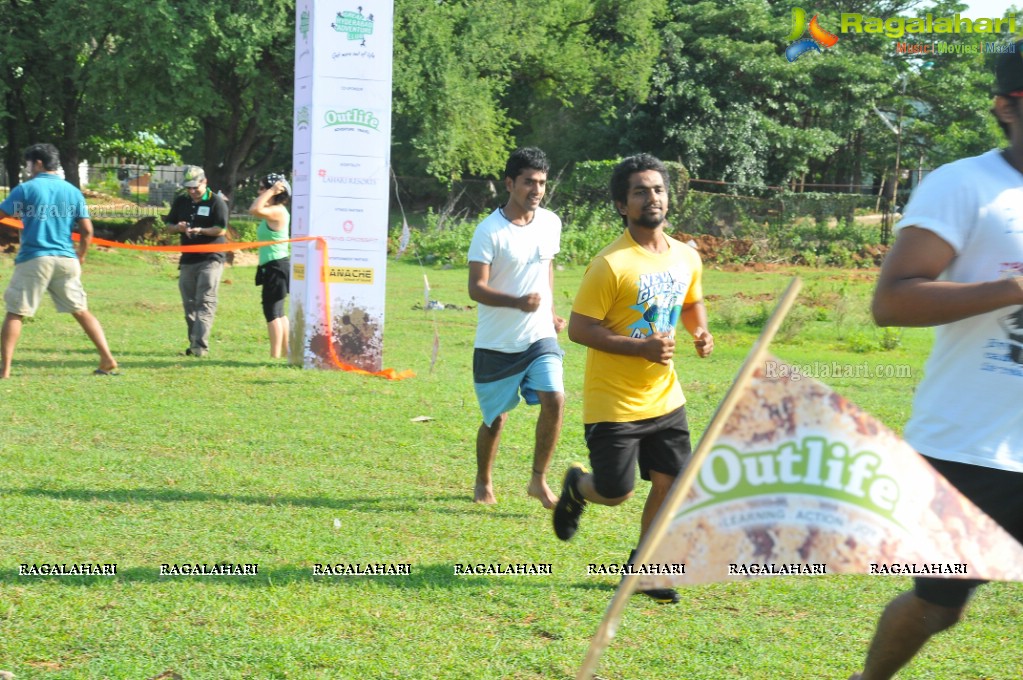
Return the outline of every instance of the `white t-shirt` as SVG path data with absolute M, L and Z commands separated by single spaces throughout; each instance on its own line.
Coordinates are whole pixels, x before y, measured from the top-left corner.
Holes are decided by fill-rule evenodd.
M 913 413 L 905 429 L 905 439 L 920 452 L 930 457 L 992 468 L 1023 472 L 1023 307 L 1008 307 L 936 327 L 934 345 L 914 400 Z M 946 241 L 957 254 L 939 279 L 969 283 L 1023 275 L 1023 176 L 1007 162 L 997 149 L 982 155 L 953 162 L 934 170 L 916 189 L 896 229 L 911 226 L 927 229 Z
M 543 338 L 556 337 L 552 314 L 553 297 L 550 285 L 550 268 L 552 259 L 560 250 L 561 221 L 552 211 L 537 207 L 532 221 L 526 225 L 514 225 L 497 209 L 477 226 L 469 249 L 468 261 L 487 264 L 490 268 L 489 286 L 503 293 L 519 297 L 532 292 L 541 293 L 541 305 L 535 312 L 527 313 L 514 308 L 478 304 L 478 322 L 474 347 L 509 353 L 523 352 L 534 342 Z

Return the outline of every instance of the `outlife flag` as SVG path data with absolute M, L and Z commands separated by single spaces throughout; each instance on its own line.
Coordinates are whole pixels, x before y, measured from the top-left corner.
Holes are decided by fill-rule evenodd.
M 997 580 L 1023 580 L 1023 548 L 1002 528 L 967 500 L 896 434 L 830 388 L 768 355 L 746 386 L 656 549 L 648 563 L 685 563 L 685 573 L 640 575 L 637 587 L 642 589 L 779 575 L 852 574 L 912 575 Z
M 767 348 L 795 300 L 802 283 L 794 278 L 758 339 L 637 551 L 635 572 L 624 576 L 592 642 L 576 679 L 592 678 L 601 654 L 613 637 L 628 598 L 635 590 L 772 576 L 840 574 L 911 575 L 998 580 L 1023 580 L 1023 547 L 960 494 L 905 442 L 867 413 L 822 384 L 767 354 Z

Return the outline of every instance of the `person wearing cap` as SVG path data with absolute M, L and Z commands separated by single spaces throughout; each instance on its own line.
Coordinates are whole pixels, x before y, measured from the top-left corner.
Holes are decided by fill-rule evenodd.
M 224 252 L 183 252 L 179 261 L 179 286 L 185 314 L 189 344 L 184 354 L 197 357 L 207 356 L 209 349 L 209 340 L 217 305 L 219 284 L 225 260 Z M 181 246 L 197 246 L 226 243 L 225 233 L 228 222 L 228 206 L 222 197 L 209 189 L 204 169 L 196 166 L 188 166 L 185 171 L 183 184 L 187 193 L 177 197 L 164 221 L 169 232 L 180 234 Z
M 947 481 L 1018 540 L 1023 541 L 1023 392 L 1023 361 L 1012 321 L 1023 311 L 1023 88 L 1023 41 L 1018 41 L 1013 52 L 1001 55 L 996 65 L 996 94 L 992 111 L 1009 141 L 1009 146 L 946 164 L 925 177 L 915 190 L 897 227 L 897 238 L 881 269 L 871 309 L 879 326 L 936 326 L 934 343 L 903 436 Z M 916 655 L 930 637 L 957 624 L 980 580 L 916 578 L 913 589 L 890 601 L 880 618 L 862 673 L 853 674 L 850 680 L 878 680 L 890 678 Z
M 268 330 L 271 358 L 282 358 L 288 355 L 289 320 L 284 311 L 284 302 L 289 291 L 290 261 L 289 227 L 290 215 L 285 205 L 291 196 L 291 187 L 283 174 L 271 173 L 260 180 L 259 193 L 249 208 L 250 214 L 262 218 L 257 229 L 257 240 L 261 242 L 274 241 L 273 245 L 261 246 L 259 250 L 259 259 L 255 280 L 256 286 L 262 286 L 262 307 Z
M 81 282 L 81 271 L 93 234 L 93 228 L 84 197 L 80 190 L 57 175 L 60 165 L 59 152 L 53 144 L 37 144 L 27 148 L 23 155 L 30 180 L 14 187 L 4 201 L 0 202 L 0 217 L 19 215 L 23 222 L 21 241 L 12 275 L 4 295 L 6 313 L 0 333 L 0 378 L 9 378 L 14 351 L 22 330 L 24 317 L 34 315 L 45 291 L 49 293 L 59 312 L 71 313 L 98 350 L 101 361 L 93 373 L 100 376 L 117 375 L 117 363 L 111 353 L 100 322 L 88 311 L 86 294 Z M 73 231 L 80 235 L 77 247 L 72 240 Z

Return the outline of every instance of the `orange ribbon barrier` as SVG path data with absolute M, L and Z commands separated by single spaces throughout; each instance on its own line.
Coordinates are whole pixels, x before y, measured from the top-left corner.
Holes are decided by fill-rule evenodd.
M 362 369 L 342 361 L 337 354 L 333 337 L 329 291 L 326 274 L 329 269 L 329 253 L 326 238 L 317 236 L 309 236 L 277 241 L 267 241 L 179 246 L 153 246 L 118 242 L 99 238 L 92 238 L 92 245 L 113 248 L 158 252 L 202 253 L 235 251 L 255 248 L 285 242 L 302 242 L 315 241 L 322 254 L 321 269 L 321 281 L 323 285 L 323 310 L 326 326 L 327 342 L 331 363 L 338 369 L 359 374 L 381 377 L 390 380 L 399 380 L 414 376 L 413 372 L 408 370 L 399 372 L 394 369 L 385 369 L 375 372 Z M 21 221 L 10 217 L 1 217 L 0 225 L 22 230 L 23 226 Z M 72 233 L 73 240 L 80 240 L 78 233 Z

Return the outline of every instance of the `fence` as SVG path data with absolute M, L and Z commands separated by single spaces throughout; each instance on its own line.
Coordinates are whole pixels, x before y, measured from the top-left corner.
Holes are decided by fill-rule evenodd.
M 811 219 L 820 224 L 849 221 L 858 213 L 873 212 L 888 205 L 887 201 L 879 200 L 876 187 L 833 186 L 819 187 L 840 191 L 794 191 L 781 187 L 744 187 L 716 181 L 687 178 L 684 172 L 674 171 L 680 180 L 673 189 L 672 223 L 685 232 L 723 237 L 741 236 L 759 228 L 784 226 L 800 219 Z M 126 218 L 162 215 L 181 187 L 185 166 L 108 165 L 100 164 L 80 167 L 80 177 L 84 188 L 124 200 L 95 206 L 96 217 Z M 397 216 L 399 208 L 409 213 L 433 212 L 441 218 L 436 222 L 474 220 L 504 202 L 507 195 L 502 182 L 485 179 L 463 179 L 445 185 L 432 178 L 402 176 L 392 179 L 391 210 Z M 552 177 L 548 187 L 547 203 L 569 224 L 581 206 L 607 208 L 609 219 L 616 219 L 610 203 L 605 173 L 597 173 L 591 179 Z M 5 196 L 9 185 L 4 172 L 0 167 L 0 196 Z M 884 213 L 881 224 L 891 225 L 891 216 Z M 909 190 L 905 187 L 898 198 L 904 202 Z

